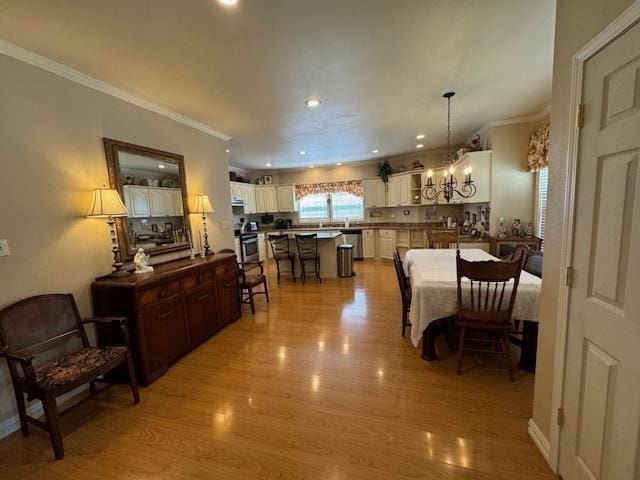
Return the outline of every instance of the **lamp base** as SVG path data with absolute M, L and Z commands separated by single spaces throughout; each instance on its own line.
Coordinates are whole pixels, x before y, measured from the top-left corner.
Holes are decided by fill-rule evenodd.
M 129 275 L 130 274 L 128 271 L 119 269 L 111 272 L 108 276 L 114 278 L 124 277 Z

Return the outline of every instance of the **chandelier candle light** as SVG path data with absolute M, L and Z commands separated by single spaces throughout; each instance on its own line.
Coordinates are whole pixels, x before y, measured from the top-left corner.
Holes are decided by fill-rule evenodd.
M 472 168 L 469 164 L 465 167 L 463 172 L 465 176 L 459 190 L 458 187 L 458 181 L 454 175 L 455 170 L 450 150 L 451 130 L 451 99 L 455 94 L 455 92 L 448 92 L 442 95 L 447 101 L 448 112 L 447 123 L 447 155 L 444 163 L 446 168 L 444 174 L 440 179 L 436 185 L 433 180 L 433 170 L 427 171 L 427 182 L 422 191 L 424 198 L 428 200 L 435 200 L 442 194 L 448 204 L 453 199 L 454 193 L 463 198 L 469 198 L 476 194 L 476 187 L 471 177 Z
M 203 227 L 203 232 L 204 242 L 203 249 L 201 253 L 204 257 L 213 253 L 210 248 L 208 241 L 207 222 L 206 213 L 213 213 L 215 212 L 209 199 L 208 195 L 200 193 L 195 196 L 193 203 L 193 208 L 190 210 L 194 213 L 200 214 L 202 219 Z
M 102 218 L 107 218 L 107 223 L 109 227 L 112 253 L 114 258 L 114 263 L 111 265 L 115 268 L 109 276 L 116 277 L 126 276 L 130 273 L 123 269 L 123 263 L 121 257 L 115 225 L 114 217 L 124 217 L 128 216 L 128 212 L 117 190 L 104 188 L 98 188 L 93 191 L 91 204 L 87 213 L 87 217 Z

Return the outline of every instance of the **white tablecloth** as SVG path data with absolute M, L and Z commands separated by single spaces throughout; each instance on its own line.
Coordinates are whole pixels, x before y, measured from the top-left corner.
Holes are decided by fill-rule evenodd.
M 403 261 L 403 266 L 411 282 L 412 298 L 410 313 L 411 329 L 411 339 L 414 346 L 418 346 L 426 327 L 432 322 L 439 319 L 455 315 L 457 311 L 457 292 L 456 249 L 414 249 L 407 252 Z M 539 309 L 539 297 L 542 279 L 523 271 L 521 275 L 512 318 L 520 320 L 538 321 Z M 480 249 L 461 249 L 462 258 L 473 261 L 488 260 L 497 260 L 493 256 Z

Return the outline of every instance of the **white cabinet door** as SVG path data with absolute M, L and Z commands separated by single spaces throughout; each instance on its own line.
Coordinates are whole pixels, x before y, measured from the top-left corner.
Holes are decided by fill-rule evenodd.
M 173 211 L 175 215 L 183 215 L 184 213 L 184 209 L 183 202 L 182 193 L 180 189 L 173 189 Z
M 266 192 L 267 206 L 267 212 L 274 213 L 278 212 L 277 190 L 275 186 L 268 186 L 264 187 Z
M 265 238 L 265 234 L 258 234 L 258 241 L 259 259 L 260 261 L 264 261 L 266 259 L 267 255 L 266 242 Z
M 173 194 L 173 190 L 161 189 L 149 189 L 149 200 L 151 211 L 151 216 L 159 217 L 160 216 L 173 216 L 174 205 Z
M 363 236 L 363 258 L 368 259 L 375 258 L 375 236 Z
M 238 261 L 240 261 L 241 257 L 241 251 L 240 242 L 239 238 L 235 238 L 234 241 L 234 248 L 236 256 Z
M 361 183 L 363 183 L 363 202 L 364 208 L 375 208 L 375 180 L 365 180 Z
M 387 188 L 387 206 L 391 207 L 398 205 L 398 177 L 390 177 L 388 181 Z
M 277 199 L 278 211 L 283 212 L 292 212 L 296 211 L 295 193 L 295 189 L 293 185 L 289 186 L 277 186 Z
M 409 174 L 397 177 L 398 192 L 397 196 L 398 204 L 403 206 L 411 204 L 411 189 L 410 182 L 411 178 Z
M 263 187 L 255 187 L 256 213 L 265 213 L 267 210 L 267 201 L 265 191 Z
M 391 237 L 379 237 L 379 250 L 381 258 L 389 259 L 393 259 L 393 253 L 395 249 L 395 239 Z
M 124 187 L 125 195 L 125 203 L 129 211 L 129 217 L 135 218 L 140 217 L 149 217 L 151 213 L 149 198 L 149 190 L 145 187 L 135 187 Z
M 375 207 L 386 207 L 386 187 L 384 182 L 380 179 L 376 179 L 373 184 L 374 188 L 374 203 Z

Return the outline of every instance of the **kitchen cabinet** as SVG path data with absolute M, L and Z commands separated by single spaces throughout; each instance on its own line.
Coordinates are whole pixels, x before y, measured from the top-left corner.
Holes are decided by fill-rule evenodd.
M 256 213 L 275 213 L 278 211 L 277 194 L 277 190 L 275 186 L 255 186 L 256 204 Z
M 252 184 L 236 182 L 230 182 L 231 197 L 232 201 L 242 200 L 245 214 L 256 213 L 256 204 L 255 191 L 256 187 Z
M 174 208 L 173 210 L 175 215 L 179 215 L 180 216 L 184 215 L 184 210 L 182 193 L 180 189 L 174 189 L 173 192 L 173 204 Z
M 438 185 L 436 184 L 437 178 L 436 173 L 432 170 L 428 170 L 422 172 L 421 184 L 423 188 L 427 186 L 429 179 L 429 171 L 431 174 L 431 180 L 433 183 L 434 188 Z M 437 203 L 436 199 L 428 199 L 421 193 L 421 205 L 434 205 Z
M 292 185 L 280 185 L 276 187 L 277 193 L 277 211 L 282 212 L 294 212 L 298 210 L 297 206 L 297 202 L 295 196 L 295 187 Z
M 236 237 L 235 239 L 234 237 L 234 250 L 238 261 L 240 261 L 242 257 L 241 256 L 241 252 L 240 239 Z
M 130 218 L 149 217 L 151 214 L 148 189 L 145 187 L 138 187 L 125 185 L 123 188 L 125 205 L 128 210 Z
M 389 177 L 387 184 L 387 201 L 386 205 L 390 207 L 398 206 L 399 202 L 398 197 L 398 177 L 393 177 Z
M 379 232 L 379 237 L 378 241 L 379 253 L 380 258 L 389 259 L 393 259 L 393 254 L 396 248 L 396 234 L 395 230 L 391 230 L 381 229 Z
M 267 253 L 266 236 L 264 233 L 259 233 L 257 237 L 258 239 L 259 260 L 261 261 L 265 261 L 267 257 Z
M 133 186 L 125 185 L 123 189 L 124 202 L 129 212 L 129 218 L 160 217 L 175 216 L 184 215 L 184 209 L 182 199 L 182 193 L 179 189 L 156 187 Z
M 152 217 L 173 216 L 174 214 L 174 207 L 173 192 L 168 189 L 153 188 L 149 190 L 149 200 Z
M 411 178 L 410 174 L 404 174 L 397 177 L 397 186 L 398 190 L 397 197 L 397 203 L 402 206 L 406 206 L 411 205 L 411 183 L 410 185 Z
M 376 254 L 375 247 L 376 241 L 375 230 L 371 229 L 366 229 L 362 231 L 363 235 L 362 237 L 363 243 L 363 259 L 370 259 L 375 258 Z
M 364 208 L 377 208 L 386 206 L 386 187 L 384 182 L 380 179 L 368 179 L 363 181 L 364 199 Z

